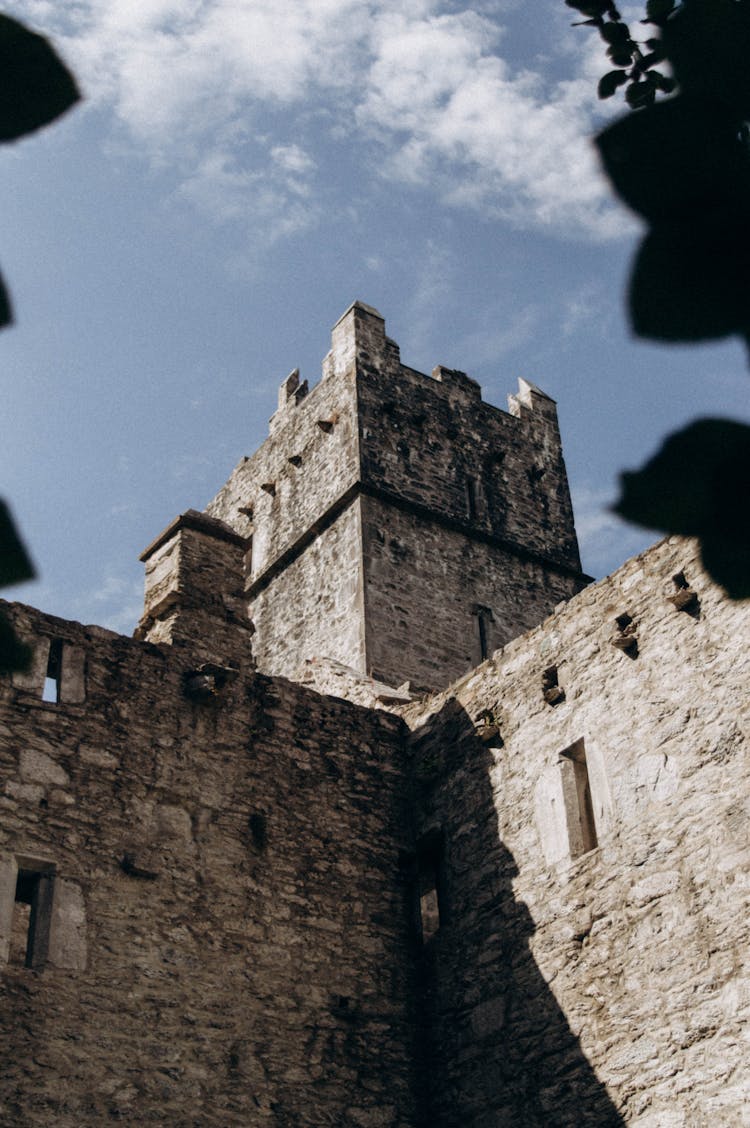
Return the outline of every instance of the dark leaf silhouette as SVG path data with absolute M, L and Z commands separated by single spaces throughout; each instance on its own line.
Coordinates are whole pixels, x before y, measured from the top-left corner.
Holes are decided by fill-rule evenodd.
M 18 534 L 6 504 L 0 500 L 0 587 L 34 578 L 34 570 L 24 546 Z M 0 673 L 27 668 L 30 658 L 30 649 L 18 640 L 11 626 L 0 611 Z
M 646 16 L 649 21 L 659 21 L 665 19 L 671 13 L 675 6 L 674 0 L 647 0 L 646 9 Z
M 622 474 L 622 494 L 614 510 L 627 519 L 643 526 L 675 534 L 700 537 L 704 565 L 711 576 L 734 599 L 750 597 L 750 523 L 747 518 L 746 500 L 750 493 L 750 426 L 729 420 L 717 419 L 699 419 L 683 430 L 668 437 L 661 449 L 640 471 Z
M 8 16 L 0 15 L 0 141 L 12 141 L 53 121 L 78 101 L 80 96 L 74 79 L 47 41 Z
M 627 74 L 622 70 L 617 70 L 606 73 L 600 80 L 598 86 L 598 98 L 605 99 L 614 95 L 618 87 L 622 85 L 628 81 Z
M 0 276 L 0 329 L 12 324 L 13 318 L 12 308 L 9 295 L 5 286 L 2 276 Z
M 18 534 L 7 506 L 4 502 L 0 501 L 0 586 L 5 586 L 34 578 L 34 570 L 25 548 Z
M 750 332 L 750 204 L 748 200 L 748 213 L 742 221 L 728 217 L 720 212 L 696 216 L 694 223 L 655 226 L 642 242 L 631 274 L 628 303 L 632 329 L 639 336 L 660 340 L 689 342 L 720 338 L 737 333 L 744 335 Z
M 750 70 L 747 65 L 750 52 L 750 9 L 747 3 L 736 0 L 686 0 L 673 18 L 665 22 L 663 29 L 664 48 L 672 63 L 679 86 L 686 92 L 711 104 L 722 104 L 740 118 L 750 115 Z
M 683 95 L 653 106 L 642 112 L 621 117 L 597 136 L 596 142 L 605 169 L 616 191 L 629 206 L 652 222 L 673 221 L 680 216 L 692 217 L 696 211 L 719 205 L 723 210 L 743 203 L 750 190 L 750 163 L 746 149 L 739 140 L 736 119 L 691 97 Z
M 609 6 L 606 0 L 576 0 L 565 0 L 567 6 L 571 7 L 588 17 L 600 17 L 605 14 Z
M 31 649 L 18 639 L 4 614 L 0 611 L 0 673 L 6 673 L 28 669 L 31 659 Z

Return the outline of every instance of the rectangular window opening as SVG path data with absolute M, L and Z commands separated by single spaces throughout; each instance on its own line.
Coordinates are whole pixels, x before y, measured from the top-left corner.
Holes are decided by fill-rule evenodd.
M 19 869 L 17 876 L 11 935 L 9 962 L 26 968 L 38 968 L 44 965 L 47 955 L 51 914 L 53 873 L 45 870 Z
M 419 909 L 422 943 L 426 944 L 436 935 L 445 919 L 443 884 L 444 873 L 443 864 L 443 836 L 441 831 L 436 830 L 423 837 L 417 845 L 417 862 Z
M 542 673 L 542 691 L 544 699 L 550 706 L 556 706 L 565 700 L 565 694 L 563 689 L 559 683 L 557 666 L 550 666 Z
M 560 754 L 560 763 L 562 774 L 563 793 L 571 858 L 576 858 L 598 847 L 598 841 L 584 743 L 582 738 Z
M 50 643 L 48 660 L 42 699 L 47 702 L 56 704 L 60 703 L 61 698 L 60 694 L 61 688 L 63 653 L 63 642 L 59 639 L 53 639 Z

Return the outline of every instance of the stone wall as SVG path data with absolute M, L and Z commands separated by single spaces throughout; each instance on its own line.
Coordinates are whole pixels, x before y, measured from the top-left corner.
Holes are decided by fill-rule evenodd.
M 363 601 L 361 499 L 355 496 L 337 515 L 335 520 L 318 530 L 302 552 L 289 561 L 283 570 L 268 577 L 268 583 L 257 583 L 251 606 L 255 633 L 253 651 L 260 668 L 268 673 L 296 677 L 304 661 L 317 656 L 324 656 L 360 670 L 366 669 L 365 632 Z
M 554 401 L 523 380 L 518 395 L 509 397 L 513 415 L 482 401 L 480 386 L 463 373 L 437 366 L 431 377 L 403 366 L 394 374 L 384 372 L 361 374 L 358 383 L 358 409 L 361 434 L 362 476 L 364 488 L 411 503 L 450 524 L 464 526 L 467 536 L 483 536 L 540 556 L 579 575 L 580 563 Z
M 413 738 L 418 839 L 417 860 L 427 934 L 421 957 L 423 1062 L 428 1063 L 428 1123 L 437 1125 L 578 1127 L 628 1123 L 643 1128 L 687 1128 L 746 1124 L 750 1074 L 746 1040 L 750 1014 L 750 925 L 748 915 L 750 776 L 748 696 L 750 603 L 729 603 L 702 572 L 692 543 L 673 538 L 628 563 L 611 577 L 588 589 L 441 695 L 405 707 Z M 441 910 L 440 928 L 433 932 L 436 900 Z
M 559 601 L 570 598 L 580 586 L 572 577 L 534 558 L 521 556 L 466 534 L 461 528 L 448 528 L 422 514 L 403 510 L 374 497 L 362 498 L 362 521 L 368 673 L 395 686 L 409 679 L 414 690 L 434 688 L 476 666 L 490 652 L 542 620 Z
M 194 654 L 189 645 L 154 646 L 10 605 L 11 618 L 37 654 L 31 673 L 0 681 L 0 953 L 10 958 L 2 968 L 0 1124 L 20 1128 L 76 1128 L 113 1122 L 183 1126 L 302 1125 L 410 1126 L 414 1124 L 408 918 L 401 859 L 411 840 L 401 755 L 401 720 L 253 673 L 247 661 L 208 694 L 194 691 Z M 50 654 L 60 643 L 66 679 L 56 677 L 59 702 L 41 700 Z M 36 899 L 32 967 L 23 966 L 30 903 Z

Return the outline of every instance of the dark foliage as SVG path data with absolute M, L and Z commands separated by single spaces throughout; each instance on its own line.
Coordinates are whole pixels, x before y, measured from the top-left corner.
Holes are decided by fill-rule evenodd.
M 12 18 L 0 14 L 0 141 L 7 142 L 28 134 L 53 121 L 78 101 L 80 96 L 73 77 L 44 38 L 32 32 Z
M 747 121 L 750 113 L 750 0 L 649 0 L 642 23 L 654 26 L 657 37 L 636 43 L 613 3 L 565 0 L 587 18 L 582 23 L 598 28 L 610 59 L 620 70 L 606 72 L 599 84 L 599 97 L 610 97 L 623 86 L 628 104 L 635 112 L 609 126 L 596 139 L 602 162 L 616 193 L 651 226 L 636 254 L 628 291 L 629 320 L 636 335 L 663 341 L 692 342 L 738 334 L 750 343 L 750 148 Z M 706 570 L 735 598 L 750 597 L 750 549 L 744 516 L 742 487 L 750 482 L 750 429 L 731 421 L 703 420 L 667 439 L 661 451 L 639 472 L 625 475 L 618 513 L 646 527 L 700 536 Z M 653 69 L 654 63 L 664 61 L 672 68 L 673 80 Z M 674 98 L 656 103 L 656 94 L 675 91 Z
M 621 515 L 647 527 L 700 538 L 704 566 L 734 599 L 750 597 L 750 528 L 745 507 L 750 491 L 750 426 L 724 419 L 699 419 L 683 430 L 668 437 L 659 452 L 637 473 L 627 473 L 622 476 L 622 495 L 615 509 Z
M 0 14 L 0 142 L 10 142 L 30 133 L 53 121 L 78 101 L 80 96 L 73 78 L 47 41 L 10 17 Z M 5 504 L 0 500 L 0 587 L 33 578 L 33 568 Z M 25 668 L 30 660 L 30 652 L 16 637 L 8 621 L 0 613 L 0 672 Z M 12 323 L 12 306 L 6 287 L 0 277 L 0 329 Z

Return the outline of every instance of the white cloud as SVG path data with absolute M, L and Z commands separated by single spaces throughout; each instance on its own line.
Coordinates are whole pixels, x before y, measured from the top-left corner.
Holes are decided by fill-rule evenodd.
M 620 233 L 628 221 L 611 206 L 588 139 L 595 107 L 593 38 L 580 31 L 580 51 L 570 54 L 576 72 L 566 81 L 550 81 L 542 74 L 522 69 L 502 52 L 508 40 L 499 21 L 512 15 L 515 4 L 488 3 L 471 7 L 440 0 L 79 0 L 61 10 L 41 0 L 29 0 L 20 6 L 55 32 L 94 103 L 107 103 L 138 146 L 173 171 L 182 183 L 181 194 L 222 221 L 234 221 L 244 210 L 263 220 L 273 238 L 316 222 L 316 208 L 310 204 L 318 161 L 311 148 L 331 137 L 347 137 L 365 164 L 390 177 L 431 187 L 449 205 L 476 209 L 523 226 L 603 238 Z M 561 29 L 559 0 L 550 0 L 534 16 Z M 557 48 L 558 58 L 572 48 Z

